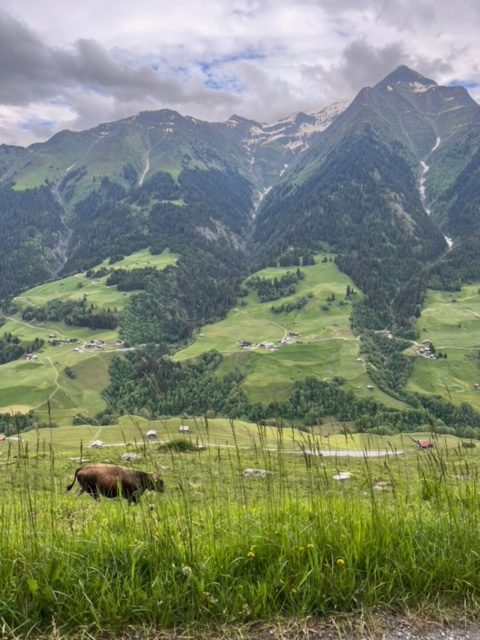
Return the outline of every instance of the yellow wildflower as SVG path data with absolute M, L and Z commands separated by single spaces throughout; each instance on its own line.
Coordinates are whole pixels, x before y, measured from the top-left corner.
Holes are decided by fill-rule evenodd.
M 336 563 L 338 566 L 342 566 L 342 568 L 345 564 L 345 563 L 344 559 L 340 558 L 339 557 L 336 561 Z

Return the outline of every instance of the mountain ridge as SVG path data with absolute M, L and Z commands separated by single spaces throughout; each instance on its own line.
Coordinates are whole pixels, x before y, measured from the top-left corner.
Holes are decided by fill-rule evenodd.
M 475 206 L 458 210 L 462 189 L 474 190 L 478 167 L 477 152 L 480 147 L 480 107 L 462 87 L 444 87 L 402 65 L 372 87 L 364 87 L 350 104 L 337 103 L 314 113 L 298 113 L 269 124 L 234 115 L 222 123 L 206 122 L 168 109 L 144 111 L 118 121 L 103 123 L 83 132 L 61 131 L 45 142 L 19 148 L 0 146 L 0 187 L 8 201 L 23 198 L 33 213 L 43 189 L 56 204 L 55 215 L 60 217 L 57 235 L 50 233 L 53 205 L 36 219 L 30 214 L 28 236 L 10 239 L 11 246 L 3 246 L 10 267 L 35 245 L 42 255 L 41 279 L 46 277 L 45 265 L 49 265 L 51 275 L 87 268 L 112 255 L 120 255 L 150 246 L 157 252 L 167 248 L 185 255 L 199 251 L 224 261 L 229 250 L 234 264 L 261 264 L 298 245 L 312 251 L 323 245 L 343 255 L 340 259 L 350 275 L 355 272 L 368 296 L 367 274 L 383 272 L 381 317 L 392 323 L 391 307 L 397 300 L 409 297 L 401 293 L 412 276 L 443 256 L 451 242 L 463 242 L 462 238 L 480 228 Z M 421 300 L 418 296 L 401 313 L 401 323 L 407 325 Z M 27 278 L 11 285 L 2 294 L 15 293 L 16 287 L 36 284 L 34 269 Z M 3 211 L 2 224 L 8 225 L 8 211 Z

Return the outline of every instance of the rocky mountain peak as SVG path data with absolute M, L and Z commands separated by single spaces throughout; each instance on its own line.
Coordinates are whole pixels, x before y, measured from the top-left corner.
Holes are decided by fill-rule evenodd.
M 375 86 L 376 89 L 384 89 L 390 87 L 392 88 L 396 85 L 400 85 L 404 87 L 409 87 L 420 90 L 424 90 L 432 86 L 436 86 L 437 83 L 433 80 L 422 75 L 416 71 L 411 69 L 405 65 L 401 65 L 388 75 Z

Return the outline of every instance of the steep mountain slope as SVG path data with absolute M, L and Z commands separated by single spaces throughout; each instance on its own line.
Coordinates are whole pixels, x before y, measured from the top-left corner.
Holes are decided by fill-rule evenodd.
M 24 149 L 0 145 L 0 184 L 8 204 L 2 216 L 4 227 L 13 229 L 4 248 L 10 272 L 20 273 L 14 284 L 0 285 L 0 296 L 58 273 L 66 273 L 93 266 L 108 256 L 119 256 L 150 246 L 156 253 L 166 248 L 193 256 L 198 266 L 205 256 L 237 275 L 244 271 L 253 248 L 259 258 L 274 258 L 291 246 L 319 247 L 322 243 L 342 253 L 337 263 L 357 280 L 376 310 L 375 325 L 393 321 L 406 326 L 421 302 L 427 274 L 422 267 L 444 254 L 452 238 L 457 244 L 480 225 L 475 193 L 480 162 L 480 108 L 462 87 L 442 87 L 406 67 L 400 67 L 372 88 L 363 88 L 348 108 L 342 102 L 317 113 L 301 113 L 267 125 L 235 116 L 222 123 L 203 122 L 168 110 L 143 113 L 82 132 L 63 131 L 44 143 Z M 27 242 L 19 214 L 29 205 Z M 26 250 L 31 258 L 28 271 L 20 267 Z M 10 224 L 9 211 L 17 211 L 18 223 Z
M 35 189 L 18 193 L 6 188 L 0 190 L 0 297 L 10 295 L 18 291 L 20 287 L 49 279 L 62 263 L 62 239 L 67 232 L 62 220 L 62 210 L 47 187 L 43 186 Z
M 258 203 L 288 165 L 344 108 L 340 103 L 316 114 L 301 114 L 269 126 L 235 116 L 223 123 L 204 122 L 167 110 L 146 112 L 115 122 L 103 124 L 84 132 L 63 131 L 44 143 L 31 145 L 28 149 L 0 145 L 0 186 L 11 211 L 25 210 L 26 203 L 34 203 L 38 193 L 49 200 L 48 215 L 54 217 L 55 235 L 50 234 L 49 223 L 43 214 L 28 217 L 29 233 L 35 236 L 35 253 L 22 239 L 23 231 L 10 234 L 4 249 L 9 253 L 8 268 L 19 275 L 14 284 L 0 285 L 0 296 L 6 295 L 22 287 L 43 281 L 52 275 L 94 265 L 107 256 L 125 254 L 151 245 L 158 252 L 169 246 L 178 251 L 194 251 L 198 246 L 213 254 L 224 253 L 224 245 L 235 253 L 244 253 L 245 242 Z M 23 275 L 19 252 L 29 252 L 31 273 Z M 7 209 L 1 220 L 6 229 L 11 227 Z
M 480 145 L 480 106 L 474 101 L 463 87 L 440 87 L 432 80 L 423 77 L 405 67 L 401 67 L 378 84 L 375 88 L 392 111 L 415 159 L 419 162 L 421 195 L 427 211 L 453 237 L 464 235 L 464 226 L 462 222 L 462 207 L 458 207 L 456 211 L 452 209 L 452 199 L 461 187 L 457 182 L 474 157 Z M 457 211 L 460 218 L 457 222 Z
M 255 238 L 259 245 L 269 244 L 268 255 L 273 256 L 292 245 L 317 246 L 321 241 L 342 252 L 340 267 L 351 275 L 367 294 L 368 303 L 376 308 L 375 326 L 391 322 L 393 316 L 400 325 L 407 325 L 421 302 L 426 278 L 423 266 L 448 248 L 437 223 L 441 218 L 434 210 L 433 205 L 464 170 L 466 158 L 453 159 L 452 145 L 459 131 L 472 135 L 480 121 L 480 108 L 462 88 L 439 87 L 432 81 L 405 67 L 400 67 L 374 87 L 363 89 L 351 104 L 285 174 L 277 187 L 265 200 L 259 212 Z M 449 228 L 451 235 L 458 235 Z

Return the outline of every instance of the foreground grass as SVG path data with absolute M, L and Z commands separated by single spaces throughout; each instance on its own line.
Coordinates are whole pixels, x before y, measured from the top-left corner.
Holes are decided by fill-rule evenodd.
M 480 589 L 478 453 L 438 441 L 433 452 L 412 451 L 401 457 L 348 460 L 290 453 L 280 431 L 274 447 L 263 448 L 264 433 L 260 429 L 249 447 L 221 448 L 214 443 L 204 449 L 182 454 L 139 445 L 139 468 L 161 470 L 166 482 L 166 494 L 146 494 L 136 508 L 120 500 L 94 502 L 89 498 L 65 494 L 65 487 L 79 463 L 56 451 L 55 441 L 46 442 L 38 432 L 36 442 L 10 444 L 2 451 L 0 473 L 0 621 L 18 636 L 46 632 L 54 626 L 65 634 L 81 626 L 91 633 L 120 632 L 130 626 L 138 627 L 207 629 L 221 624 L 240 624 L 275 618 L 323 617 L 379 608 L 394 612 L 425 608 L 441 611 L 452 609 L 477 610 Z M 122 449 L 87 453 L 92 460 L 119 461 Z M 246 467 L 266 469 L 266 478 L 244 477 Z M 332 477 L 345 469 L 353 473 L 349 481 L 339 482 Z M 384 492 L 374 489 L 379 481 L 390 483 Z M 306 437 L 304 449 L 315 447 Z

